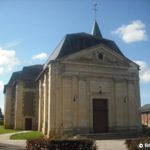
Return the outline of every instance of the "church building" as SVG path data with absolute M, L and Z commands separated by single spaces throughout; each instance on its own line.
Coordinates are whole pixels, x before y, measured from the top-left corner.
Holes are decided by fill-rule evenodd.
M 87 33 L 83 33 L 67 34 L 61 41 L 51 55 L 46 63 L 45 63 L 42 71 L 37 78 L 36 81 L 39 85 L 39 100 L 38 123 L 38 130 L 43 132 L 45 135 L 49 136 L 52 134 L 61 132 L 64 133 L 103 133 L 110 132 L 135 131 L 141 131 L 140 106 L 139 77 L 139 67 L 137 64 L 125 57 L 114 41 L 106 39 L 103 37 L 99 28 L 97 21 L 95 20 L 91 34 Z

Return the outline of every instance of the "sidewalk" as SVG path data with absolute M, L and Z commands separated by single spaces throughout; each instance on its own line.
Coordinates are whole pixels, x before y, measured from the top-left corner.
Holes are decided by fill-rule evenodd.
M 126 141 L 122 139 L 121 140 L 119 139 L 114 139 L 116 140 L 96 140 L 96 145 L 98 149 L 99 150 L 126 150 L 126 147 L 124 143 Z
M 0 150 L 25 150 L 26 144 L 26 140 L 10 140 L 10 137 L 15 134 L 20 133 L 31 132 L 29 131 L 19 131 L 21 132 L 10 133 L 4 134 L 0 134 Z
M 15 134 L 22 133 L 31 132 L 29 131 L 18 131 L 20 132 L 8 133 L 4 134 L 0 134 L 0 141 L 3 140 L 9 140 L 11 136 Z

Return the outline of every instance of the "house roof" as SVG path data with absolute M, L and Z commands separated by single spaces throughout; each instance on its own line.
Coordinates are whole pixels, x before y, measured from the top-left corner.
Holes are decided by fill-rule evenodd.
M 141 112 L 150 112 L 150 104 L 145 104 L 145 105 L 141 107 Z

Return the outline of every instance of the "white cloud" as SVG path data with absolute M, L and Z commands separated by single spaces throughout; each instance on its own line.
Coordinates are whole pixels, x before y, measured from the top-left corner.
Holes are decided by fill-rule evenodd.
M 147 63 L 143 61 L 135 61 L 135 63 L 137 63 L 140 67 L 141 71 L 140 69 L 140 77 L 141 81 L 146 82 L 144 83 L 149 83 L 150 81 L 150 69 Z
M 35 55 L 31 58 L 34 60 L 42 60 L 48 57 L 49 56 L 45 53 L 42 53 Z
M 18 40 L 16 40 L 8 42 L 3 44 L 2 47 L 6 48 L 7 49 L 18 46 L 19 45 L 24 41 L 20 39 Z
M 111 33 L 114 34 L 119 35 L 124 42 L 129 43 L 133 42 L 142 41 L 147 39 L 146 31 L 145 27 L 146 28 L 145 24 L 141 21 L 139 20 L 135 20 L 137 21 L 132 21 L 131 23 L 127 25 L 123 25 Z
M 21 62 L 19 60 L 16 56 L 16 51 L 14 50 L 7 50 L 1 47 L 0 48 L 0 74 L 1 74 L 5 71 L 9 71 L 13 69 L 13 68 Z
M 4 71 L 4 68 L 2 67 L 0 67 L 0 73 L 1 75 Z
M 3 91 L 4 83 L 3 81 L 0 81 L 0 92 L 2 92 Z

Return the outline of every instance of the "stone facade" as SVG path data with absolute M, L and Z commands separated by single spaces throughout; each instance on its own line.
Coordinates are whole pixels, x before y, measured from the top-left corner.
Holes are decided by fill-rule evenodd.
M 108 104 L 107 112 L 108 114 L 108 132 L 113 132 L 127 130 L 140 130 L 141 126 L 140 117 L 140 106 L 139 83 L 139 67 L 133 62 L 126 59 L 114 52 L 108 50 L 109 48 L 104 45 L 99 45 L 93 48 L 86 49 L 81 52 L 76 53 L 69 56 L 59 61 L 55 61 L 50 63 L 43 73 L 39 79 L 39 131 L 41 131 L 48 136 L 51 134 L 59 132 L 68 133 L 89 133 L 96 132 L 92 129 L 94 128 L 93 119 L 93 99 L 98 99 L 100 102 L 102 98 L 103 99 L 107 100 Z M 103 55 L 103 59 L 99 59 L 98 57 L 99 53 Z

